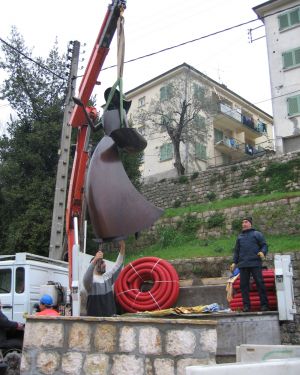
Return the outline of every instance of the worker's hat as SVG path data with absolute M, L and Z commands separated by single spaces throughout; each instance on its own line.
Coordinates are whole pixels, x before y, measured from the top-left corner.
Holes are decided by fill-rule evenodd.
M 47 294 L 45 294 L 41 297 L 40 302 L 42 304 L 48 306 L 52 306 L 53 304 L 53 300 L 51 296 Z

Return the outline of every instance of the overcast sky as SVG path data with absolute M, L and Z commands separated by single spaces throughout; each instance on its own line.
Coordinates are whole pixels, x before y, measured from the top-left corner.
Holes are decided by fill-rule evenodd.
M 232 90 L 268 113 L 272 113 L 266 42 L 264 37 L 249 44 L 248 30 L 261 26 L 262 22 L 258 20 L 249 24 L 172 49 L 125 65 L 124 70 L 124 88 L 125 92 L 170 69 L 185 62 Z M 127 0 L 127 8 L 124 14 L 125 20 L 125 38 L 126 42 L 125 61 L 208 35 L 257 18 L 252 7 L 265 2 L 260 0 L 146 0 Z M 69 40 L 78 40 L 81 44 L 81 52 L 86 51 L 81 57 L 82 61 L 79 65 L 84 67 L 89 57 L 110 1 L 106 0 L 90 0 L 85 2 L 77 0 L 53 0 L 47 3 L 35 0 L 11 0 L 1 3 L 0 24 L 0 37 L 6 41 L 12 26 L 15 25 L 24 38 L 27 46 L 33 48 L 33 57 L 41 56 L 46 58 L 57 37 L 61 52 L 65 54 Z M 116 82 L 117 74 L 116 67 L 102 71 L 99 77 L 101 84 L 95 91 L 99 104 L 103 104 L 103 91 Z M 117 63 L 115 37 L 105 63 L 104 68 Z M 0 133 L 10 110 L 8 104 L 0 100 Z M 253 38 L 264 36 L 264 27 L 253 30 Z M 0 74 L 0 84 L 4 76 Z M 83 74 L 83 69 L 77 74 Z

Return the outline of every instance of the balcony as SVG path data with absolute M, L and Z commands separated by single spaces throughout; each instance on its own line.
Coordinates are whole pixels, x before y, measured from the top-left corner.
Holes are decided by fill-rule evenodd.
M 223 137 L 223 139 L 215 143 L 215 148 L 222 153 L 231 156 L 232 160 L 238 160 L 244 157 L 245 155 L 245 146 L 233 138 Z
M 248 138 L 255 139 L 260 137 L 264 134 L 266 134 L 266 124 L 259 122 L 255 123 L 251 117 L 244 115 L 237 110 L 232 108 L 226 104 L 222 103 L 219 103 L 219 113 L 214 120 L 214 121 L 218 128 L 225 130 L 235 131 L 239 132 L 243 131 Z
M 256 148 L 249 144 L 240 143 L 236 139 L 227 137 L 226 136 L 221 140 L 217 141 L 215 144 L 215 148 L 222 153 L 227 155 L 231 157 L 233 161 L 234 160 L 239 160 L 244 158 L 247 156 L 257 156 L 265 153 L 265 149 L 259 146 Z

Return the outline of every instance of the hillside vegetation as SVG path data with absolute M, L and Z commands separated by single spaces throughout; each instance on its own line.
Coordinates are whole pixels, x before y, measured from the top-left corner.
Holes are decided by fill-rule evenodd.
M 198 239 L 196 236 L 197 228 L 193 221 L 185 220 L 185 225 L 181 225 L 180 228 L 166 227 L 159 227 L 155 242 L 150 246 L 133 251 L 132 246 L 135 240 L 131 238 L 127 240 L 127 246 L 126 263 L 141 257 L 154 256 L 169 260 L 183 258 L 225 256 L 231 256 L 233 251 L 237 235 L 241 228 L 236 226 L 234 235 L 215 238 Z M 191 206 L 167 209 L 164 214 L 165 217 L 177 217 L 184 216 L 190 218 L 186 214 L 197 212 L 201 212 L 218 210 L 245 205 L 253 205 L 257 203 L 275 201 L 285 198 L 300 197 L 300 191 L 295 192 L 275 193 L 264 195 L 225 199 Z M 272 235 L 264 232 L 268 244 L 270 253 L 282 253 L 296 251 L 300 251 L 300 234 L 292 235 L 283 233 L 279 235 Z M 107 254 L 109 258 L 114 259 L 116 254 Z

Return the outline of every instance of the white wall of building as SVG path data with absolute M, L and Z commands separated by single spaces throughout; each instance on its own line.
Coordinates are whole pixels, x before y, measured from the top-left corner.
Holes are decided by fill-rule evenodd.
M 300 65 L 284 70 L 282 54 L 287 51 L 300 47 L 300 23 L 290 28 L 280 31 L 278 18 L 279 14 L 285 13 L 287 9 L 299 5 L 300 8 L 300 0 L 276 0 L 264 3 L 254 8 L 254 10 L 260 17 L 264 17 L 263 20 L 265 25 L 270 75 L 275 136 L 276 140 L 276 152 L 280 153 L 284 153 L 284 139 L 282 138 L 300 135 L 300 116 L 289 117 L 288 113 L 287 98 L 296 95 L 300 95 Z M 300 149 L 300 137 L 299 139 L 299 151 Z

